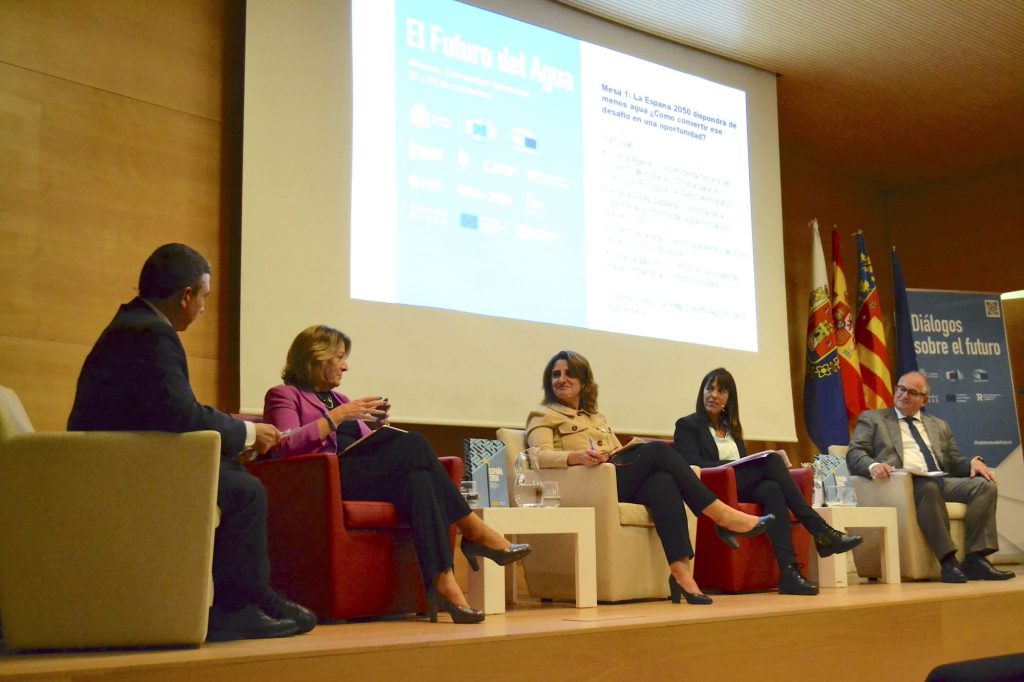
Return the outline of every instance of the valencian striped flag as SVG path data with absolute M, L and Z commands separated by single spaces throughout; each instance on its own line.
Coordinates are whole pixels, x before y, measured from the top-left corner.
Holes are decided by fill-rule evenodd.
M 892 382 L 884 331 L 883 316 L 872 267 L 863 234 L 858 232 L 856 236 L 858 256 L 858 283 L 857 306 L 858 312 L 855 324 L 855 335 L 857 346 L 866 409 L 879 409 L 893 406 Z
M 832 231 L 832 253 L 833 269 L 832 292 L 832 309 L 846 411 L 851 427 L 864 409 L 864 399 L 861 381 L 860 366 L 854 335 L 854 323 L 852 311 L 849 305 L 849 298 L 838 228 L 834 227 Z
M 804 392 L 805 424 L 809 434 L 821 452 L 826 452 L 829 445 L 846 445 L 849 441 L 849 431 L 843 398 L 839 359 L 836 344 L 827 274 L 817 221 L 811 223 L 813 238 L 811 291 L 809 297 L 809 313 L 807 327 L 807 359 Z

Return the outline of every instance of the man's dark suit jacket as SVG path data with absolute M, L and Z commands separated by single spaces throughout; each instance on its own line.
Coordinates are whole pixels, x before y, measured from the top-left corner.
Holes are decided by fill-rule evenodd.
M 679 419 L 676 423 L 673 444 L 674 448 L 681 453 L 689 464 L 704 468 L 720 466 L 728 462 L 719 458 L 719 451 L 710 430 L 710 421 L 705 414 L 695 413 Z M 742 439 L 735 439 L 739 452 L 740 458 L 747 456 L 745 445 Z
M 176 331 L 139 297 L 121 306 L 114 318 L 100 336 L 85 362 L 78 380 L 75 402 L 68 421 L 68 431 L 115 431 L 136 430 L 180 433 L 204 430 L 218 431 L 221 435 L 223 456 L 232 457 L 244 449 L 246 430 L 242 422 L 197 401 L 190 386 L 186 355 Z

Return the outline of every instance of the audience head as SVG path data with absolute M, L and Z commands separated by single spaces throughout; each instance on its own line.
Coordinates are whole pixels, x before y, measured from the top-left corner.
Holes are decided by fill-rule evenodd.
M 579 400 L 579 409 L 595 413 L 597 409 L 598 386 L 594 380 L 592 371 L 588 361 L 580 354 L 568 350 L 564 350 L 559 352 L 549 360 L 544 371 L 542 383 L 546 404 L 561 403 L 553 387 L 552 375 L 556 366 L 561 360 L 565 363 L 568 376 L 580 382 Z
M 341 373 L 348 368 L 344 361 L 351 350 L 351 340 L 345 333 L 325 325 L 315 325 L 301 331 L 293 341 L 287 353 L 286 363 L 281 375 L 284 382 L 301 388 L 315 390 L 328 389 L 338 385 L 341 379 Z
M 139 295 L 163 312 L 176 330 L 183 331 L 204 311 L 206 298 L 210 290 L 210 264 L 201 254 L 184 244 L 173 243 L 163 245 L 154 251 L 143 265 L 139 278 Z
M 711 417 L 714 412 L 718 414 L 718 423 L 726 425 L 732 436 L 737 439 L 742 439 L 742 428 L 740 420 L 738 395 L 735 381 L 732 375 L 725 368 L 716 368 L 709 372 L 703 379 L 699 388 L 696 403 L 696 412 Z

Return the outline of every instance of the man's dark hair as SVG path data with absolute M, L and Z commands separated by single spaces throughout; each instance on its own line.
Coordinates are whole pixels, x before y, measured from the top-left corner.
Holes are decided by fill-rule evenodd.
M 201 254 L 184 244 L 173 243 L 164 245 L 155 250 L 142 267 L 139 279 L 139 295 L 146 300 L 162 300 L 179 293 L 187 287 L 192 287 L 194 291 L 198 289 L 203 275 L 212 272 L 209 263 Z

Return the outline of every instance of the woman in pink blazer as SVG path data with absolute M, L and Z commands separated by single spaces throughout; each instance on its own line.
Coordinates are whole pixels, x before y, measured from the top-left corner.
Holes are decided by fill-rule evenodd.
M 458 525 L 464 537 L 461 548 L 471 566 L 476 567 L 478 555 L 504 566 L 530 553 L 529 545 L 513 545 L 474 515 L 438 460 L 430 443 L 421 434 L 397 431 L 356 443 L 386 422 L 388 404 L 377 395 L 352 400 L 334 390 L 340 384 L 352 344 L 347 334 L 320 324 L 303 330 L 291 344 L 282 376 L 284 384 L 271 388 L 265 396 L 264 419 L 285 433 L 292 432 L 269 453 L 275 458 L 315 452 L 339 452 L 342 490 L 346 500 L 390 501 L 411 523 L 414 544 L 425 586 L 431 620 L 435 622 L 438 608 L 447 611 L 457 623 L 475 623 L 484 620 L 483 612 L 470 608 L 453 575 L 448 530 L 452 523 Z

